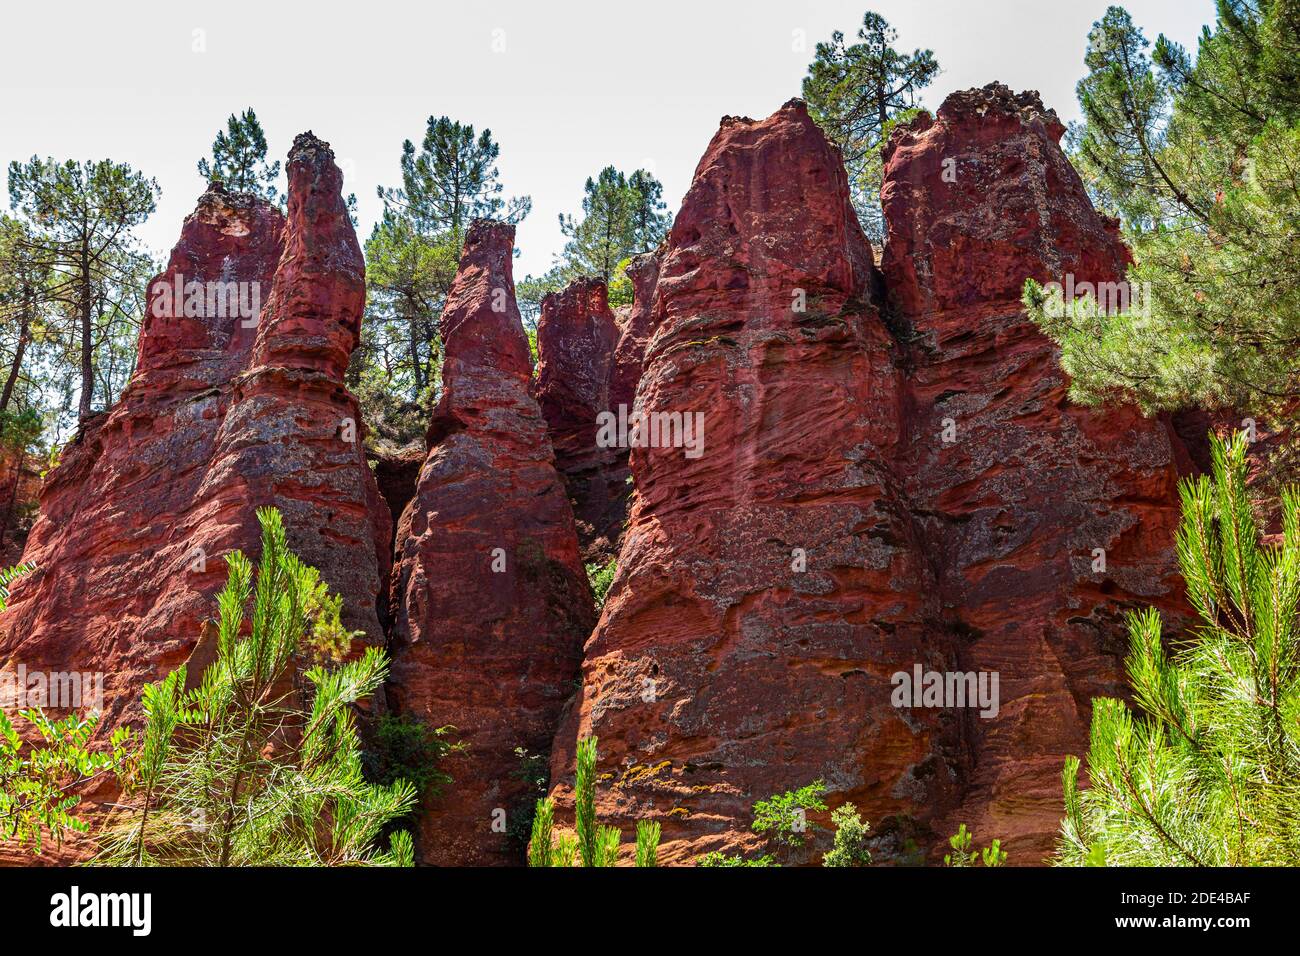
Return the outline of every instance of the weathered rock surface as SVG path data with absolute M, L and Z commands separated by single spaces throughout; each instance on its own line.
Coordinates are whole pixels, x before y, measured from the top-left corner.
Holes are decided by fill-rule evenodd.
M 28 533 L 35 518 L 41 483 L 40 473 L 44 465 L 43 457 L 6 451 L 0 454 L 0 567 L 8 568 L 19 562 Z
M 705 851 L 754 849 L 749 807 L 755 800 L 823 778 L 833 805 L 853 799 L 882 834 L 934 847 L 962 821 L 987 838 L 1002 837 L 1017 863 L 1037 863 L 1050 848 L 1061 814 L 1059 774 L 1064 755 L 1085 750 L 1090 697 L 1122 691 L 1123 609 L 1151 602 L 1177 610 L 1172 547 L 1177 476 L 1191 464 L 1167 422 L 1070 406 L 1052 346 L 1027 320 L 1018 302 L 1024 278 L 1120 279 L 1127 255 L 1112 224 L 1097 216 L 1059 148 L 1060 123 L 1030 95 L 994 87 L 951 96 L 934 120 L 922 119 L 891 142 L 883 196 L 889 233 L 882 284 L 850 207 L 842 165 L 797 100 L 762 122 L 727 117 L 701 162 L 669 237 L 653 303 L 654 325 L 636 398 L 647 413 L 705 414 L 704 453 L 692 459 L 679 448 L 633 448 L 636 495 L 614 585 L 585 654 L 583 695 L 556 739 L 551 778 L 562 805 L 570 796 L 574 741 L 598 735 L 605 785 L 597 810 L 628 833 L 638 817 L 664 824 L 664 859 L 679 863 Z M 999 713 L 986 720 L 974 708 L 893 706 L 891 676 L 918 666 L 938 672 L 998 672 Z
M 1023 281 L 1121 282 L 1129 258 L 1114 221 L 1095 214 L 1077 175 L 1057 146 L 1063 128 L 1032 92 L 1015 95 L 1002 85 L 949 96 L 932 123 L 924 119 L 898 132 L 889 145 L 882 198 L 889 234 L 884 263 L 886 285 L 910 333 L 908 451 L 896 464 L 915 514 L 922 515 L 942 602 L 957 631 L 960 670 L 999 672 L 1001 704 L 997 719 L 968 721 L 962 803 L 934 823 L 943 835 L 965 822 L 981 835 L 1002 837 L 1021 863 L 1038 863 L 1051 849 L 1062 813 L 1059 774 L 1065 755 L 1085 753 L 1091 697 L 1123 695 L 1122 657 L 1128 646 L 1122 611 L 1151 603 L 1181 614 L 1173 541 L 1179 515 L 1176 480 L 1193 466 L 1168 421 L 1143 419 L 1134 408 L 1099 410 L 1071 406 L 1054 349 L 1020 309 Z
M 288 163 L 288 216 L 259 200 L 210 188 L 186 221 L 165 273 L 151 283 L 137 371 L 118 404 L 88 423 L 43 485 L 39 516 L 23 554 L 38 569 L 16 585 L 0 624 L 0 668 L 104 673 L 105 728 L 138 717 L 140 687 L 188 659 L 226 575 L 223 556 L 235 548 L 256 554 L 260 538 L 255 509 L 271 504 L 283 511 L 290 544 L 344 598 L 345 622 L 371 642 L 383 640 L 376 607 L 389 566 L 390 520 L 362 454 L 359 407 L 341 383 L 349 355 L 356 343 L 365 295 L 363 258 L 340 193 L 341 177 L 328 146 L 308 133 L 296 138 Z M 234 283 L 234 302 L 260 303 L 260 318 L 207 299 L 194 309 L 171 308 L 170 295 L 178 283 Z
M 422 447 L 412 447 L 384 453 L 367 453 L 380 495 L 388 506 L 394 531 L 406 506 L 414 497 L 420 471 L 427 453 Z
M 620 329 L 608 304 L 606 284 L 596 278 L 581 278 L 543 299 L 537 330 L 538 360 L 534 391 L 554 448 L 556 466 L 565 479 L 585 560 L 606 562 L 616 551 L 626 513 L 629 474 L 626 448 L 598 445 L 598 416 L 617 407 L 611 404 L 611 384 Z
M 563 706 L 575 690 L 583 641 L 591 631 L 594 614 L 565 487 L 556 469 L 545 421 L 531 393 L 529 349 L 515 302 L 511 267 L 513 226 L 477 220 L 468 233 L 459 269 L 439 324 L 444 348 L 443 391 L 429 432 L 430 448 L 414 497 L 399 522 L 393 592 L 392 673 L 388 696 L 397 710 L 440 726 L 457 725 L 470 749 L 449 759 L 444 767 L 456 780 L 445 797 L 429 800 L 416 842 L 422 861 L 441 865 L 521 862 L 520 834 L 495 831 L 494 811 L 505 810 L 508 822 L 522 827 L 536 794 L 522 777 L 516 747 L 546 755 Z
M 617 409 L 619 405 L 633 406 L 637 387 L 642 374 L 645 352 L 656 327 L 653 308 L 664 246 L 654 251 L 633 257 L 625 271 L 633 284 L 633 302 L 627 308 L 615 349 L 608 389 L 609 408 Z
M 682 447 L 632 449 L 637 492 L 615 582 L 584 660 L 584 697 L 558 738 L 552 769 L 558 797 L 567 798 L 575 739 L 599 735 L 602 767 L 615 775 L 599 804 L 603 816 L 628 828 L 635 817 L 655 817 L 664 825 L 664 858 L 677 863 L 702 851 L 746 847 L 749 805 L 757 798 L 824 776 L 836 792 L 877 795 L 871 806 L 943 803 L 952 783 L 936 772 L 910 774 L 913 791 L 894 797 L 902 772 L 956 746 L 957 736 L 933 715 L 912 715 L 889 708 L 889 675 L 898 660 L 942 660 L 932 573 L 924 561 L 917 527 L 889 471 L 904 409 L 891 354 L 893 344 L 880 317 L 871 254 L 849 204 L 844 167 L 797 100 L 763 122 L 728 117 L 702 160 L 670 235 L 657 282 L 654 325 L 636 401 L 647 414 L 704 415 L 703 454 L 689 458 Z

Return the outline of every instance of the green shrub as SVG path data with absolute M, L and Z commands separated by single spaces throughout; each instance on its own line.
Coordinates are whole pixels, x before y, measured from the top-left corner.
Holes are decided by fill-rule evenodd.
M 753 806 L 754 817 L 752 827 L 755 833 L 766 834 L 778 844 L 795 848 L 802 848 L 806 840 L 805 834 L 808 828 L 807 813 L 827 810 L 821 797 L 827 791 L 824 782 L 820 779 L 794 791 L 788 791 L 757 802 Z
M 603 566 L 597 563 L 586 564 L 586 570 L 597 609 L 602 608 L 616 573 L 616 558 L 611 558 L 609 562 Z
M 115 865 L 253 866 L 412 865 L 414 845 L 406 832 L 391 833 L 386 852 L 375 845 L 390 823 L 408 814 L 417 801 L 415 785 L 403 779 L 384 786 L 364 780 L 354 706 L 381 687 L 388 671 L 384 654 L 375 647 L 340 665 L 316 664 L 300 672 L 304 647 L 323 627 L 332 633 L 339 622 L 311 616 L 337 617 L 337 602 L 320 600 L 320 575 L 288 550 L 280 512 L 266 507 L 256 512 L 262 528 L 262 554 L 257 568 L 238 550 L 228 557 L 229 579 L 218 597 L 217 656 L 195 689 L 188 690 L 184 665 L 143 690 L 145 721 L 140 750 L 123 782 L 135 799 L 124 824 L 108 835 L 97 862 Z
M 726 855 L 716 851 L 702 855 L 696 859 L 695 865 L 702 867 L 773 867 L 778 866 L 773 856 L 766 855 L 753 859 L 746 859 L 738 855 Z
M 595 793 L 597 754 L 597 738 L 579 740 L 576 755 L 575 793 L 575 836 L 553 837 L 554 803 L 549 796 L 538 800 L 534 812 L 528 852 L 529 867 L 572 867 L 575 851 L 582 867 L 611 867 L 616 865 L 619 856 L 621 835 L 617 828 L 599 824 L 595 812 Z M 638 821 L 635 866 L 657 867 L 657 851 L 660 835 L 660 824 Z
M 956 834 L 951 835 L 948 840 L 953 852 L 944 856 L 944 866 L 955 868 L 975 867 L 981 862 L 986 867 L 995 867 L 1002 866 L 1007 858 L 1006 852 L 1000 849 L 1000 839 L 994 839 L 990 846 L 978 851 L 971 850 L 973 835 L 963 822 Z
M 431 727 L 425 722 L 409 715 L 384 714 L 373 725 L 371 744 L 363 756 L 367 779 L 382 786 L 390 786 L 401 780 L 407 780 L 421 797 L 435 797 L 452 779 L 440 766 L 448 754 L 465 750 L 466 744 L 450 739 L 457 729 L 453 726 Z
M 854 805 L 846 803 L 832 812 L 831 819 L 836 828 L 833 846 L 823 857 L 823 867 L 856 867 L 869 866 L 873 860 L 867 845 L 870 825 L 862 820 L 859 813 Z

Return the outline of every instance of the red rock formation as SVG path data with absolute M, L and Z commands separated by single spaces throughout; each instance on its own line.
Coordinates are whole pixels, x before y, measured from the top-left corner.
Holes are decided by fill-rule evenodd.
M 615 350 L 608 389 L 609 408 L 616 409 L 621 405 L 632 406 L 635 400 L 637 386 L 641 377 L 645 353 L 655 329 L 653 306 L 663 251 L 663 246 L 653 252 L 634 256 L 625 270 L 633 285 L 633 301 L 626 311 Z
M 447 760 L 446 769 L 456 779 L 446 797 L 432 800 L 422 818 L 417 847 L 424 862 L 443 864 L 507 863 L 522 861 L 522 846 L 494 825 L 504 822 L 517 835 L 537 794 L 519 774 L 518 746 L 545 755 L 563 706 L 575 689 L 582 644 L 592 626 L 593 610 L 568 501 L 555 466 L 545 422 L 531 393 L 529 349 L 515 302 L 511 267 L 513 226 L 480 220 L 472 225 L 440 325 L 444 349 L 443 390 L 429 433 L 430 447 L 414 498 L 398 523 L 398 563 L 394 570 L 391 700 L 398 710 L 437 725 L 457 725 L 470 749 Z
M 382 640 L 376 605 L 388 568 L 389 518 L 362 454 L 359 407 L 341 383 L 349 354 L 356 343 L 364 300 L 364 262 L 340 193 L 341 176 L 327 145 L 308 133 L 296 138 L 288 163 L 288 217 L 262 201 L 210 188 L 188 219 L 164 273 L 151 283 L 137 371 L 119 403 L 88 423 L 44 484 L 37 521 L 23 556 L 38 568 L 14 587 L 9 608 L 0 618 L 0 667 L 104 673 L 105 727 L 137 717 L 141 686 L 186 660 L 196 643 L 200 622 L 216 614 L 214 596 L 226 579 L 223 556 L 236 548 L 255 554 L 260 540 L 255 508 L 273 504 L 283 512 L 291 545 L 344 598 L 345 622 L 371 641 Z M 223 308 L 218 298 L 172 302 L 176 287 L 207 290 L 221 282 L 251 309 Z
M 418 446 L 385 453 L 368 452 L 367 457 L 371 464 L 379 492 L 389 509 L 394 531 L 407 504 L 414 498 L 420 470 L 427 452 Z M 390 542 L 390 549 L 395 545 Z
M 611 408 L 610 387 L 620 330 L 608 305 L 606 284 L 592 277 L 573 281 L 561 292 L 549 294 L 542 300 L 537 332 L 538 363 L 533 391 L 547 423 L 558 469 L 563 475 L 575 513 L 579 539 L 587 561 L 605 561 L 615 554 L 626 513 L 629 474 L 626 449 L 598 446 L 598 416 Z
M 1072 406 L 1054 349 L 1022 312 L 1019 298 L 1025 277 L 1067 283 L 1121 281 L 1129 256 L 1112 221 L 1095 214 L 1078 177 L 1056 145 L 1063 128 L 1032 92 L 1015 95 L 1002 85 L 950 95 L 932 122 L 925 118 L 896 133 L 888 148 L 882 202 L 889 232 L 884 261 L 886 285 L 911 335 L 907 453 L 896 463 L 914 511 L 923 516 L 943 604 L 961 637 L 958 655 L 962 670 L 1000 672 L 1001 709 L 997 719 L 969 721 L 963 802 L 934 823 L 942 835 L 964 822 L 986 837 L 1000 836 L 1020 863 L 1038 863 L 1052 848 L 1061 812 L 1059 773 L 1065 755 L 1085 752 L 1091 697 L 1124 693 L 1121 659 L 1128 645 L 1120 614 L 1127 608 L 1153 604 L 1181 613 L 1172 542 L 1178 519 L 1176 478 L 1192 466 L 1180 441 L 1164 420 L 1145 420 L 1132 408 L 1097 410 Z
M 851 209 L 843 165 L 797 100 L 763 122 L 728 117 L 702 160 L 669 237 L 657 285 L 652 338 L 636 397 L 646 414 L 704 414 L 703 452 L 691 458 L 684 448 L 633 448 L 631 457 L 637 493 L 613 588 L 585 656 L 583 700 L 559 736 L 552 768 L 558 796 L 567 798 L 575 738 L 598 734 L 603 768 L 614 775 L 614 786 L 602 793 L 600 811 L 628 830 L 634 817 L 655 817 L 664 825 L 663 859 L 676 863 L 709 849 L 737 849 L 755 842 L 746 830 L 753 800 L 825 776 L 838 791 L 871 792 L 873 810 L 943 802 L 951 784 L 932 757 L 956 746 L 956 734 L 933 716 L 891 710 L 888 678 L 899 660 L 943 660 L 933 583 L 912 518 L 886 467 L 898 440 L 902 407 L 889 336 L 876 310 L 872 256 Z
M 0 567 L 7 568 L 19 563 L 25 541 L 35 516 L 41 483 L 40 473 L 45 464 L 44 459 L 38 456 L 6 451 L 0 454 Z
M 705 447 L 697 459 L 669 447 L 632 450 L 637 493 L 614 585 L 584 658 L 584 696 L 557 738 L 551 773 L 561 802 L 569 797 L 574 740 L 599 735 L 602 770 L 612 776 L 597 809 L 627 832 L 640 816 L 664 822 L 664 859 L 678 863 L 704 851 L 751 849 L 750 804 L 823 777 L 835 803 L 853 799 L 881 831 L 935 846 L 961 821 L 1004 841 L 1018 863 L 1037 863 L 1049 849 L 1060 818 L 1059 772 L 1064 755 L 1085 750 L 1090 696 L 1121 691 L 1122 609 L 1151 602 L 1174 608 L 1172 532 L 1177 516 L 1175 481 L 1187 457 L 1167 426 L 1125 410 L 1106 412 L 1070 407 L 1052 346 L 1026 319 L 1017 300 L 1025 277 L 1118 280 L 1127 258 L 1113 225 L 1098 217 L 1056 143 L 1061 125 L 1030 96 L 994 87 L 951 96 L 934 120 L 922 119 L 892 141 L 883 196 L 889 231 L 884 280 L 894 307 L 881 319 L 879 279 L 849 203 L 842 164 L 796 100 L 763 122 L 726 118 L 702 161 L 669 237 L 653 308 L 656 327 L 637 394 L 647 413 L 705 413 Z M 891 676 L 914 668 L 1000 673 L 998 716 L 983 720 L 974 709 L 894 707 Z M 1096 548 L 1105 549 L 1106 571 L 1093 571 Z
M 1015 94 L 999 83 L 953 94 L 943 103 L 936 120 L 923 113 L 909 126 L 897 130 L 885 150 L 888 174 L 882 188 L 882 202 L 890 211 L 883 264 L 890 300 L 910 316 L 986 302 L 1018 302 L 1026 277 L 1052 282 L 1072 273 L 1078 281 L 1119 281 L 1131 256 L 1119 237 L 1119 221 L 1095 214 L 1077 174 L 1057 145 L 1064 130 L 1054 112 L 1044 109 L 1035 91 Z

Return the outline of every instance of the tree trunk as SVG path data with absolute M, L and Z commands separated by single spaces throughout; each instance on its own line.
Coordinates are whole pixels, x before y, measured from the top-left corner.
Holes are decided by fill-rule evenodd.
M 29 336 L 29 312 L 24 310 L 22 318 L 13 361 L 2 391 L 0 391 L 0 414 L 6 410 L 11 399 L 20 371 Z
M 409 333 L 408 347 L 413 374 L 415 381 L 417 394 L 424 388 L 424 380 L 423 371 L 419 355 L 419 330 L 417 325 L 420 321 L 416 307 L 413 301 L 408 296 L 407 303 L 407 321 Z
M 93 346 L 91 312 L 93 298 L 91 286 L 89 237 L 83 238 L 81 262 L 81 299 L 80 303 L 81 339 L 81 392 L 79 404 L 79 421 L 83 421 L 91 415 L 94 385 L 93 368 Z

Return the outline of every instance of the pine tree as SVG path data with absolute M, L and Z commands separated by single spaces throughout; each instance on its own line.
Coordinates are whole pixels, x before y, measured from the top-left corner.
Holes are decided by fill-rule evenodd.
M 496 162 L 500 149 L 487 128 L 476 136 L 474 127 L 445 117 L 430 116 L 420 150 L 409 139 L 403 143 L 401 160 L 402 186 L 398 188 L 379 188 L 378 193 L 387 208 L 407 217 L 416 232 L 425 237 L 447 238 L 455 245 L 457 257 L 469 224 L 476 218 L 498 218 L 517 223 L 525 217 L 531 208 L 531 199 L 526 196 L 504 200 Z
M 153 213 L 159 192 L 156 182 L 126 166 L 109 161 L 63 162 L 35 157 L 26 163 L 12 162 L 9 167 L 9 192 L 11 207 L 22 214 L 26 228 L 16 241 L 20 251 L 52 274 L 43 289 L 47 301 L 58 316 L 59 336 L 65 340 L 67 361 L 79 369 L 79 420 L 91 416 L 99 393 L 106 408 L 134 364 L 134 332 L 144 308 L 140 293 L 155 265 L 139 247 L 132 231 Z
M 657 822 L 641 820 L 637 822 L 636 839 L 635 866 L 640 867 L 656 867 L 658 848 L 661 837 L 661 825 Z
M 868 11 L 856 36 L 860 42 L 846 46 L 843 32 L 835 31 L 830 42 L 820 42 L 801 88 L 811 116 L 840 150 L 847 169 L 853 204 L 868 238 L 879 245 L 884 242 L 884 227 L 879 198 L 883 169 L 880 153 L 894 123 L 906 120 L 917 112 L 919 92 L 931 83 L 940 70 L 931 50 L 915 50 L 910 54 L 900 53 L 894 47 L 898 32 L 879 14 Z
M 592 276 L 609 283 L 619 265 L 634 254 L 653 250 L 667 233 L 671 219 L 662 200 L 662 185 L 646 170 L 637 170 L 629 177 L 611 165 L 585 183 L 581 218 L 563 215 L 559 217 L 561 231 L 568 239 L 560 259 L 557 279 L 567 280 L 581 276 Z
M 28 227 L 18 220 L 0 214 L 0 328 L 7 337 L 12 336 L 12 349 L 7 372 L 0 390 L 0 416 L 8 411 L 23 378 L 25 361 L 29 356 L 29 349 L 44 336 L 44 330 L 49 318 L 53 272 L 49 261 L 38 254 Z
M 436 321 L 454 279 L 466 230 L 475 218 L 502 218 L 515 223 L 527 216 L 532 202 L 527 196 L 505 200 L 496 163 L 500 148 L 486 129 L 476 135 L 474 127 L 443 117 L 430 117 L 419 149 L 408 139 L 401 148 L 402 186 L 377 189 L 385 209 L 365 245 L 369 297 L 360 346 L 353 354 L 347 383 L 356 392 L 371 427 L 368 433 L 396 447 L 422 442 L 429 415 L 438 397 L 441 360 Z
M 218 132 L 213 144 L 211 160 L 202 157 L 197 164 L 198 171 L 206 182 L 220 181 L 228 191 L 250 194 L 283 206 L 284 198 L 277 187 L 282 164 L 278 161 L 270 164 L 266 163 L 267 143 L 263 129 L 251 106 L 241 114 L 233 114 L 228 118 L 226 130 Z
M 1292 0 L 1219 0 L 1216 27 L 1204 31 L 1195 57 L 1162 35 L 1153 48 L 1121 7 L 1111 7 L 1091 32 L 1085 61 L 1089 71 L 1077 88 L 1085 122 L 1071 130 L 1072 157 L 1099 207 L 1121 216 L 1138 264 L 1128 270 L 1133 292 L 1129 308 L 1098 309 L 1095 303 L 1066 303 L 1029 281 L 1024 301 L 1032 316 L 1061 347 L 1063 368 L 1071 375 L 1071 398 L 1087 404 L 1134 399 L 1149 411 L 1232 405 L 1247 413 L 1266 416 L 1286 407 L 1300 395 L 1294 352 L 1300 342 L 1300 208 L 1295 157 L 1300 151 L 1300 87 L 1294 82 L 1300 55 L 1300 6 Z
M 194 683 L 184 666 L 145 688 L 143 744 L 126 781 L 139 806 L 105 841 L 99 862 L 115 865 L 281 866 L 411 865 L 414 850 L 408 833 L 395 833 L 386 852 L 373 845 L 388 825 L 411 811 L 417 799 L 414 787 L 403 779 L 385 787 L 364 780 L 353 707 L 380 688 L 388 668 L 382 651 L 372 647 L 343 664 L 311 663 L 312 656 L 332 657 L 351 637 L 338 621 L 342 601 L 329 595 L 317 572 L 288 551 L 281 517 L 275 509 L 259 509 L 263 549 L 257 570 L 240 551 L 228 556 L 229 577 L 218 599 L 219 616 L 215 631 L 217 658 Z
M 537 800 L 528 851 L 529 867 L 567 867 L 573 865 L 575 853 L 582 867 L 612 867 L 617 865 L 621 847 L 621 834 L 618 828 L 599 824 L 595 810 L 595 791 L 597 772 L 597 738 L 579 740 L 576 753 L 575 796 L 575 834 L 554 836 L 554 801 L 549 797 Z M 635 866 L 657 867 L 657 853 L 660 836 L 660 824 L 643 820 L 638 822 L 636 834 Z
M 1079 759 L 1068 760 L 1063 773 L 1066 812 L 1056 861 L 1064 865 L 1183 866 L 1300 865 L 1300 534 L 1300 489 L 1284 491 L 1281 542 L 1269 543 L 1254 516 L 1247 490 L 1247 442 L 1242 434 L 1227 443 L 1214 438 L 1212 475 L 1188 479 L 1181 484 L 1182 522 L 1177 537 L 1178 556 L 1189 599 L 1201 622 L 1167 653 L 1160 614 L 1153 608 L 1129 615 L 1131 649 L 1126 663 L 1135 706 L 1105 698 L 1094 700 L 1087 768 L 1088 790 L 1078 788 Z
M 972 850 L 973 835 L 964 823 L 959 826 L 958 832 L 949 837 L 948 842 L 953 852 L 944 856 L 943 863 L 945 867 L 956 868 L 968 868 L 978 866 L 981 861 L 985 867 L 1000 867 L 1006 863 L 1007 853 L 1001 849 L 1001 841 L 995 838 L 990 845 L 980 850 Z
M 633 245 L 629 252 L 640 254 L 652 252 L 665 238 L 671 225 L 672 218 L 662 197 L 663 188 L 661 183 L 646 170 L 637 169 L 628 178 L 628 185 L 631 192 L 631 214 L 633 234 Z
M 456 273 L 458 249 L 455 243 L 418 232 L 410 218 L 388 208 L 366 243 L 368 304 L 359 346 L 352 355 L 347 382 L 364 407 L 368 424 L 376 437 L 398 448 L 422 440 L 436 398 L 441 366 L 441 351 L 436 322 Z

